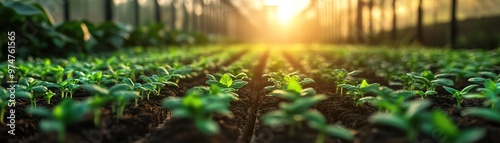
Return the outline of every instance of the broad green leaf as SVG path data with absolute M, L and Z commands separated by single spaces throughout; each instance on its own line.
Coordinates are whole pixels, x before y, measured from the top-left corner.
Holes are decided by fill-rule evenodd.
M 433 83 L 438 86 L 453 86 L 454 84 L 452 80 L 443 78 L 441 78 L 431 81 Z
M 327 125 L 325 129 L 325 133 L 331 136 L 333 136 L 344 140 L 351 141 L 354 139 L 354 135 L 347 129 L 339 126 L 333 125 Z
M 166 99 L 161 102 L 161 106 L 171 109 L 182 107 L 182 99 L 180 98 L 176 98 L 170 97 Z
M 306 88 L 301 91 L 301 96 L 312 96 L 316 94 L 316 91 L 312 88 Z
M 64 126 L 66 126 L 61 121 L 51 120 L 43 120 L 38 124 L 40 124 L 40 128 L 41 130 L 46 132 L 57 131 L 64 130 Z
M 469 78 L 468 81 L 470 82 L 479 83 L 483 83 L 486 79 L 485 78 L 477 77 L 475 78 Z
M 139 78 L 145 82 L 150 83 L 152 82 L 151 78 L 148 77 L 144 75 L 140 75 Z
M 434 111 L 432 114 L 432 120 L 436 129 L 443 133 L 447 136 L 453 137 L 457 137 L 459 135 L 459 131 L 458 129 L 452 121 L 446 116 L 444 112 L 440 111 Z
M 52 113 L 47 109 L 43 107 L 28 107 L 26 110 L 27 113 L 39 116 L 46 118 L 50 118 L 52 115 Z
M 315 82 L 313 79 L 309 78 L 304 78 L 303 80 L 299 82 L 299 84 L 304 85 L 310 84 Z
M 276 110 L 276 111 L 267 112 L 262 116 L 263 124 L 268 126 L 275 127 L 283 126 L 287 124 L 288 124 L 288 120 L 286 118 L 286 113 L 280 110 Z
M 16 91 L 16 93 L 15 91 L 16 97 L 21 98 L 31 98 L 32 94 L 32 93 L 25 91 Z
M 273 90 L 271 94 L 272 96 L 276 96 L 280 98 L 286 99 L 290 101 L 293 101 L 299 98 L 299 95 L 298 97 L 297 93 L 291 91 L 285 90 Z
M 229 75 L 228 74 L 224 74 L 221 78 L 219 82 L 227 87 L 231 87 L 231 86 L 233 82 L 233 81 Z
M 486 133 L 484 129 L 474 128 L 476 129 L 471 129 L 463 130 L 455 141 L 457 143 L 468 143 L 475 142 L 483 137 Z
M 172 116 L 178 118 L 188 118 L 190 117 L 192 113 L 190 113 L 190 111 L 186 108 L 177 108 L 172 111 Z
M 410 131 L 411 129 L 411 127 L 409 123 L 402 117 L 398 116 L 394 114 L 384 113 L 376 113 L 376 114 L 371 116 L 369 119 L 370 122 L 377 124 L 381 124 L 391 126 L 406 131 Z
M 3 3 L 5 7 L 8 7 L 13 9 L 17 14 L 25 16 L 32 15 L 36 15 L 41 13 L 41 11 L 35 7 L 29 4 L 29 3 L 18 1 L 6 1 Z
M 80 87 L 86 90 L 92 94 L 100 96 L 107 95 L 109 94 L 109 91 L 106 89 L 96 85 L 83 85 Z
M 209 119 L 198 119 L 195 121 L 196 127 L 201 133 L 208 135 L 214 135 L 218 133 L 219 131 L 219 126 L 216 122 Z
M 217 80 L 214 76 L 210 74 L 206 74 L 207 80 L 210 80 L 217 81 Z
M 405 113 L 405 117 L 409 119 L 411 119 L 418 114 L 427 108 L 431 105 L 431 102 L 426 100 L 420 100 L 418 101 L 414 101 L 409 103 L 409 106 L 407 112 Z
M 462 115 L 467 116 L 473 116 L 485 118 L 491 120 L 498 122 L 500 122 L 500 113 L 497 111 L 487 108 L 467 108 L 469 109 L 465 109 L 462 113 Z
M 323 125 L 327 124 L 326 118 L 319 112 L 316 110 L 309 109 L 308 111 L 303 114 L 305 115 L 303 115 L 305 119 L 306 119 L 310 122 L 315 122 L 319 124 Z
M 447 86 L 443 86 L 444 89 L 449 93 L 453 95 L 461 94 L 459 93 L 461 92 L 453 88 Z
M 116 93 L 114 92 L 123 91 L 129 91 L 133 90 L 133 87 L 130 86 L 126 84 L 117 84 L 113 86 L 109 89 L 109 93 L 112 94 Z
M 247 81 L 237 80 L 230 86 L 232 88 L 239 89 L 248 84 L 248 82 Z
M 43 93 L 47 92 L 48 88 L 44 86 L 36 85 L 38 86 L 34 86 L 30 89 L 36 93 Z
M 288 80 L 287 89 L 288 90 L 293 91 L 297 93 L 301 93 L 302 89 L 301 85 L 296 81 L 294 80 L 290 80 L 289 82 Z

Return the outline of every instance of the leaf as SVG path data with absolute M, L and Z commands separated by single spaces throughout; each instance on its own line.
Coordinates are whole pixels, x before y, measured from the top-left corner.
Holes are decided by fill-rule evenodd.
M 208 135 L 214 135 L 218 133 L 219 131 L 219 127 L 217 123 L 216 122 L 209 119 L 197 119 L 196 121 L 195 119 L 196 128 L 202 133 Z
M 430 81 L 433 83 L 437 86 L 453 86 L 454 84 L 452 80 L 443 78 L 440 78 L 438 79 Z
M 113 86 L 109 89 L 109 94 L 114 94 L 115 92 L 122 91 L 129 91 L 133 90 L 133 87 L 130 86 L 126 84 L 117 84 Z
M 32 93 L 25 91 L 16 91 L 16 97 L 23 98 L 31 98 L 32 94 Z
M 339 126 L 331 125 L 327 125 L 325 129 L 325 133 L 331 136 L 333 136 L 344 140 L 351 141 L 354 139 L 354 135 L 347 129 Z
M 417 101 L 413 101 L 408 104 L 410 104 L 408 108 L 408 109 L 405 114 L 406 118 L 411 119 L 422 111 L 429 107 L 431 104 L 431 102 L 426 100 L 421 100 Z
M 239 89 L 248 84 L 248 82 L 246 81 L 236 80 L 230 87 L 232 88 Z
M 124 83 L 132 87 L 132 89 L 135 85 L 133 81 L 129 78 L 125 78 L 121 81 Z
M 36 108 L 38 107 L 28 107 L 26 110 L 27 113 L 39 116 L 46 118 L 50 118 L 52 115 L 52 113 L 46 108 L 40 107 Z
M 277 111 L 273 111 L 265 113 L 262 117 L 263 123 L 265 125 L 273 127 L 278 127 L 283 126 L 287 124 L 288 124 L 288 120 L 286 118 L 286 113 L 280 110 L 275 110 Z
M 43 93 L 47 92 L 48 88 L 44 86 L 36 85 L 38 86 L 34 86 L 30 89 L 36 93 Z
M 167 85 L 170 86 L 179 87 L 178 84 L 174 83 L 176 82 L 166 81 L 168 82 L 163 82 Z
M 154 81 L 150 80 L 152 79 L 144 75 L 140 75 L 139 78 L 145 82 L 150 83 Z
M 326 118 L 319 112 L 317 110 L 313 110 L 312 109 L 308 110 L 308 111 L 303 114 L 305 115 L 303 115 L 305 119 L 306 119 L 310 122 L 314 122 L 323 126 L 327 124 Z M 321 128 L 316 128 L 317 130 Z
M 350 72 L 346 75 L 352 76 L 355 76 L 362 72 L 361 70 L 355 70 Z
M 222 102 L 214 102 L 216 103 L 207 104 L 204 108 L 205 113 L 209 114 L 214 113 L 219 113 L 225 115 L 231 115 L 231 111 L 229 111 L 228 107 L 227 109 L 227 104 L 225 104 Z
M 465 109 L 462 113 L 463 116 L 473 116 L 485 118 L 491 120 L 498 122 L 500 122 L 500 116 L 499 112 L 496 111 L 488 108 L 467 108 L 469 109 Z
M 457 138 L 455 139 L 456 143 L 467 143 L 474 142 L 482 138 L 486 133 L 483 129 L 475 128 L 477 129 L 471 129 L 463 130 Z
M 101 96 L 104 95 L 108 95 L 109 93 L 110 92 L 106 89 L 96 85 L 83 85 L 80 87 L 95 95 Z
M 476 78 L 469 78 L 468 81 L 471 82 L 478 83 L 482 83 L 487 79 L 479 77 L 474 77 Z
M 364 79 L 360 85 L 360 88 L 368 87 L 369 85 L 365 79 Z M 346 87 L 346 89 L 347 89 L 347 88 Z M 348 90 L 349 90 L 349 89 L 348 88 Z
M 276 96 L 280 98 L 286 99 L 290 101 L 293 101 L 299 98 L 297 94 L 297 93 L 291 91 L 285 90 L 275 90 L 273 91 L 272 91 L 271 95 Z
M 287 86 L 287 90 L 293 91 L 297 93 L 301 93 L 302 89 L 301 85 L 296 81 L 294 80 L 289 80 Z
M 60 122 L 62 121 L 50 120 L 43 120 L 39 123 L 40 125 L 40 129 L 45 132 L 58 131 L 64 130 L 64 123 Z
M 406 131 L 410 131 L 411 129 L 411 127 L 409 123 L 402 117 L 395 115 L 397 114 L 380 113 L 376 113 L 376 114 L 371 116 L 369 119 L 369 121 L 373 123 L 386 125 L 390 126 Z
M 233 82 L 233 81 L 230 76 L 226 73 L 227 74 L 224 74 L 221 78 L 219 82 L 227 87 L 231 87 L 231 86 Z
M 467 94 L 469 91 L 478 86 L 479 85 L 473 84 L 471 85 L 470 85 L 466 87 L 463 89 L 462 88 L 461 94 Z
M 460 91 L 457 90 L 453 88 L 447 86 L 443 86 L 444 89 L 449 93 L 453 95 L 460 94 Z
M 301 92 L 301 96 L 312 96 L 316 94 L 316 91 L 312 88 L 305 88 L 307 89 L 303 89 Z
M 305 85 L 310 84 L 316 82 L 312 79 L 310 78 L 304 78 L 303 80 L 298 83 L 301 85 Z
M 35 7 L 29 4 L 29 3 L 17 1 L 5 1 L 3 3 L 5 7 L 8 7 L 15 11 L 17 14 L 25 16 L 32 15 L 37 15 L 41 13 L 41 11 Z
M 432 121 L 436 129 L 443 133 L 447 136 L 455 138 L 456 137 L 460 134 L 459 133 L 458 129 L 452 121 L 446 116 L 444 112 L 437 110 L 432 113 Z
M 166 99 L 161 102 L 161 106 L 164 107 L 171 109 L 173 109 L 177 108 L 182 107 L 182 99 L 180 98 L 176 98 L 170 97 Z

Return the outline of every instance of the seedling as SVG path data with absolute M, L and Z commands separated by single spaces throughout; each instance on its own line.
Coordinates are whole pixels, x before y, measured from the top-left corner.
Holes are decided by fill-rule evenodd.
M 35 107 L 28 107 L 27 110 L 28 113 L 42 117 L 44 119 L 40 121 L 39 125 L 41 130 L 46 132 L 55 131 L 58 133 L 58 142 L 64 142 L 65 136 L 65 130 L 67 125 L 73 124 L 78 122 L 82 120 L 84 115 L 88 113 L 89 109 L 87 105 L 83 103 L 74 102 L 70 99 L 66 99 L 61 102 L 55 106 L 52 112 L 47 109 L 43 107 L 33 108 Z
M 147 89 L 148 89 L 152 88 L 154 93 L 157 95 L 161 94 L 159 93 L 161 89 L 161 88 L 165 86 L 165 84 L 157 81 L 152 78 L 148 77 L 144 75 L 142 75 L 138 77 L 140 78 L 140 79 L 146 82 L 146 83 L 142 85 Z M 147 99 L 149 100 L 149 96 L 151 92 L 150 90 L 147 95 Z
M 310 110 L 306 112 L 304 116 L 308 123 L 309 127 L 310 127 L 318 131 L 318 135 L 315 142 L 318 143 L 324 143 L 325 134 L 328 135 L 342 139 L 348 141 L 352 141 L 354 137 L 351 132 L 347 129 L 343 127 L 335 125 L 328 125 L 324 116 L 319 112 L 318 111 L 309 109 Z
M 339 87 L 344 88 L 348 90 L 347 94 L 350 95 L 352 95 L 355 101 L 362 97 L 364 97 L 366 93 L 368 93 L 371 88 L 376 88 L 380 87 L 380 84 L 376 83 L 368 84 L 366 80 L 363 80 L 360 84 L 356 85 L 356 86 L 348 84 L 342 84 L 338 85 Z
M 403 90 L 399 90 L 395 91 L 387 87 L 381 87 L 377 88 L 370 88 L 369 91 L 373 93 L 377 96 L 373 97 L 372 96 L 360 98 L 357 102 L 357 104 L 361 104 L 367 102 L 373 105 L 374 106 L 379 108 L 379 110 L 383 109 L 392 113 L 396 113 L 401 112 L 400 109 L 402 109 L 403 103 L 408 99 L 414 96 L 415 96 L 415 92 L 411 91 Z
M 181 118 L 185 118 L 189 119 L 194 122 L 196 127 L 198 131 L 204 134 L 211 135 L 217 134 L 219 131 L 219 126 L 216 122 L 212 120 L 213 113 L 219 113 L 228 116 L 232 116 L 232 114 L 228 108 L 228 104 L 227 100 L 219 100 L 221 96 L 215 96 L 207 95 L 202 91 L 193 87 L 192 89 L 188 90 L 186 95 L 182 98 L 170 97 L 164 100 L 161 105 L 165 107 L 173 110 L 172 117 Z M 211 89 L 217 94 L 215 89 Z M 213 88 L 217 88 L 217 86 L 212 86 Z
M 336 84 L 337 85 L 344 84 L 348 84 L 352 81 L 348 80 L 353 76 L 357 75 L 362 71 L 360 70 L 356 70 L 349 72 L 347 70 L 343 69 L 335 69 L 333 70 L 327 70 L 327 73 L 325 73 L 321 76 L 324 78 L 328 80 L 334 80 Z M 340 88 L 340 94 L 343 94 L 343 88 L 342 88 L 338 86 L 336 88 L 336 92 L 337 94 Z
M 119 84 L 112 86 L 109 90 L 96 85 L 82 85 L 82 88 L 94 95 L 86 100 L 90 107 L 94 115 L 94 122 L 95 126 L 99 126 L 100 118 L 101 108 L 108 103 L 113 102 L 113 109 L 117 109 L 119 111 L 114 111 L 117 115 L 117 119 L 123 115 L 123 110 L 127 102 L 133 99 L 138 97 L 138 93 L 134 92 L 131 87 L 125 84 Z
M 379 112 L 373 115 L 369 119 L 369 121 L 376 124 L 381 124 L 391 126 L 402 130 L 406 132 L 408 141 L 414 141 L 418 136 L 418 134 L 422 128 L 422 127 L 429 126 L 429 123 L 425 119 L 425 110 L 431 105 L 431 101 L 421 100 L 416 101 L 408 102 L 402 107 L 404 108 L 397 110 L 401 112 L 397 112 L 387 113 Z
M 452 94 L 452 95 L 456 100 L 457 104 L 457 108 L 460 109 L 461 109 L 461 104 L 463 101 L 463 95 L 468 94 L 469 91 L 478 86 L 478 85 L 473 84 L 475 85 L 470 85 L 461 90 L 462 91 L 452 88 L 453 87 L 443 86 L 443 87 L 448 93 Z
M 225 75 L 224 73 L 218 81 L 213 75 L 209 74 L 206 75 L 207 79 L 209 79 L 205 82 L 210 85 L 216 85 L 222 88 L 223 90 L 228 91 L 236 91 L 249 83 L 240 79 L 233 80 L 230 75 L 226 73 Z
M 273 83 L 275 85 L 263 87 L 267 91 L 271 91 L 279 89 L 283 89 L 289 81 L 294 80 L 292 81 L 296 81 L 301 85 L 305 85 L 310 84 L 315 82 L 313 79 L 302 76 L 297 75 L 297 73 L 295 72 L 287 74 L 284 73 L 280 71 L 281 72 L 272 72 L 268 74 L 263 75 L 263 77 L 268 77 L 268 81 Z
M 48 95 L 48 89 L 46 86 L 42 85 L 36 80 L 30 77 L 29 78 L 25 78 L 21 79 L 16 90 L 17 96 L 21 98 L 26 98 L 30 99 L 30 102 L 31 106 L 36 107 L 36 98 L 41 95 Z
M 275 90 L 269 95 L 273 96 L 276 96 L 280 98 L 285 99 L 292 102 L 299 99 L 303 96 L 312 96 L 316 95 L 316 91 L 312 88 L 310 88 L 302 89 L 302 86 L 296 81 L 292 80 L 288 82 L 286 89 L 282 90 Z
M 77 84 L 79 81 L 79 80 L 71 78 L 69 78 L 57 84 L 49 82 L 42 82 L 42 84 L 48 87 L 53 87 L 59 89 L 61 93 L 61 97 L 64 98 L 69 94 L 70 98 L 72 98 L 73 94 L 79 87 L 79 85 Z
M 500 83 L 500 73 L 498 74 L 496 74 L 492 72 L 483 71 L 485 72 L 479 72 L 478 74 L 486 77 L 487 78 L 481 77 L 477 77 L 471 78 L 470 77 L 468 81 L 480 84 L 485 82 L 485 80 L 490 79 L 495 82 L 498 83 Z
M 479 128 L 471 129 L 467 129 L 461 130 L 454 124 L 452 120 L 448 118 L 444 112 L 442 111 L 437 110 L 437 111 L 432 112 L 432 120 L 433 130 L 435 130 L 442 135 L 440 138 L 440 142 L 459 143 L 465 143 L 474 142 L 478 140 L 484 136 L 485 132 L 483 129 L 477 129 Z
M 496 83 L 494 82 L 490 79 L 486 79 L 483 84 L 484 88 L 480 88 L 477 90 L 482 92 L 479 94 L 470 94 L 464 95 L 464 98 L 486 98 L 486 100 L 484 103 L 485 106 L 491 108 L 482 108 L 476 107 L 472 108 L 468 108 L 463 111 L 462 114 L 465 115 L 475 116 L 484 118 L 498 122 L 500 122 L 500 106 L 496 106 L 500 104 L 500 83 Z

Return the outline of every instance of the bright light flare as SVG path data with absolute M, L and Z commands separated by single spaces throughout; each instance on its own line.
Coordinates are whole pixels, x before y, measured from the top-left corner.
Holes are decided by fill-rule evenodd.
M 301 12 L 308 6 L 310 1 L 308 0 L 264 0 L 264 4 L 267 6 L 276 6 L 277 8 L 276 16 L 279 23 L 282 24 L 286 24 L 292 21 L 295 16 Z

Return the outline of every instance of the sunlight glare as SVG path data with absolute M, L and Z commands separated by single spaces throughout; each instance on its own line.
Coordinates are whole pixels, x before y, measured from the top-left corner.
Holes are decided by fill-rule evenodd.
M 264 0 L 264 4 L 267 6 L 276 6 L 277 8 L 277 14 L 276 12 L 277 19 L 280 24 L 285 24 L 291 22 L 295 16 L 301 12 L 308 6 L 309 2 L 309 0 Z

